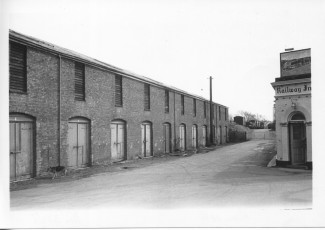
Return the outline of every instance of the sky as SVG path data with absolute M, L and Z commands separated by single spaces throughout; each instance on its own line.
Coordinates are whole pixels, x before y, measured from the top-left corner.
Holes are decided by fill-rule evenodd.
M 270 83 L 280 76 L 279 55 L 286 48 L 302 49 L 307 48 L 314 50 L 323 45 L 324 30 L 320 29 L 324 21 L 324 1 L 212 1 L 207 0 L 199 1 L 159 1 L 139 0 L 135 1 L 83 0 L 58 0 L 54 1 L 44 0 L 11 0 L 2 2 L 5 19 L 2 23 L 8 28 L 78 52 L 130 71 L 209 99 L 209 77 L 213 76 L 213 101 L 228 106 L 231 115 L 236 115 L 242 110 L 261 115 L 269 120 L 273 120 L 273 111 L 274 91 Z
M 276 213 L 268 210 L 251 210 L 234 218 L 247 218 L 249 213 L 255 215 L 257 223 L 262 214 L 278 220 L 283 220 L 284 225 L 294 218 L 306 220 L 306 225 L 311 223 L 315 226 L 324 226 L 324 218 L 316 218 L 323 216 L 325 204 L 324 193 L 324 158 L 320 160 L 324 150 L 321 144 L 324 131 L 323 116 L 325 112 L 323 88 L 324 84 L 323 77 L 325 33 L 325 0 L 319 0 L 226 0 L 163 0 L 37 0 L 0 0 L 0 57 L 1 63 L 0 76 L 1 126 L 0 139 L 8 145 L 9 88 L 8 79 L 9 68 L 8 61 L 8 30 L 11 29 L 81 53 L 116 66 L 209 99 L 209 77 L 213 76 L 213 101 L 228 106 L 230 115 L 237 115 L 240 110 L 262 115 L 270 121 L 273 117 L 274 89 L 270 86 L 280 74 L 280 64 L 279 55 L 286 48 L 302 49 L 311 48 L 313 133 L 313 198 L 319 202 L 313 202 L 313 210 L 306 212 L 299 210 L 276 210 Z M 50 223 L 61 224 L 60 211 L 48 215 L 36 211 L 28 215 L 13 213 L 9 220 L 18 224 L 21 217 L 30 218 L 31 226 L 36 219 L 43 224 L 51 219 Z M 232 209 L 216 213 L 224 218 L 224 222 L 233 223 Z M 213 222 L 212 212 L 206 211 L 202 221 L 208 225 Z M 70 213 L 64 212 L 64 215 L 85 218 L 85 214 L 77 210 Z M 136 218 L 140 211 L 136 210 L 126 214 L 123 210 L 123 217 Z M 1 207 L 9 207 L 9 199 L 0 197 Z M 189 220 L 196 220 L 196 216 L 188 211 L 181 210 L 182 214 L 189 214 Z M 8 185 L 0 187 L 0 192 L 9 195 Z M 0 168 L 8 168 L 7 161 L 0 160 Z M 89 210 L 87 214 L 95 218 L 97 214 Z M 163 218 L 166 213 L 162 212 L 156 218 Z M 176 220 L 181 213 L 175 213 Z M 93 226 L 90 222 L 86 227 Z M 111 212 L 105 222 L 111 217 Z M 146 218 L 145 214 L 139 218 Z

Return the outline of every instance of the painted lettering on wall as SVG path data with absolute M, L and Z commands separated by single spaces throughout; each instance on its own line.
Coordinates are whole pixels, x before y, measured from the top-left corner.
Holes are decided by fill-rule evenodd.
M 308 84 L 304 84 L 284 86 L 279 86 L 275 87 L 276 96 L 294 95 L 299 94 L 310 94 L 311 92 L 311 85 L 309 82 Z

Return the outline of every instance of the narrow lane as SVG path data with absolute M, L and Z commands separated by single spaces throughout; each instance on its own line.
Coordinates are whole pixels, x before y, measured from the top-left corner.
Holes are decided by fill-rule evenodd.
M 71 182 L 40 185 L 39 187 L 11 192 L 11 210 L 28 209 L 47 209 L 58 208 L 62 209 L 97 208 L 112 208 L 116 207 L 149 208 L 219 207 L 230 206 L 277 206 L 285 208 L 310 208 L 312 199 L 312 175 L 310 171 L 298 172 L 266 167 L 265 156 L 268 150 L 274 143 L 270 140 L 255 140 L 247 142 L 228 146 L 203 154 L 197 154 L 190 157 L 185 157 L 172 161 L 137 169 L 96 175 Z

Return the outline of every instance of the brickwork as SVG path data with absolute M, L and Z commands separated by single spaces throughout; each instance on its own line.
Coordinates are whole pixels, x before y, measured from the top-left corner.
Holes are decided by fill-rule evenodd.
M 197 125 L 198 146 L 202 148 L 203 138 L 202 129 L 203 125 L 207 126 L 207 140 L 209 136 L 210 119 L 209 104 L 207 100 L 207 115 L 204 119 L 203 100 L 196 99 L 197 111 L 195 117 L 193 113 L 193 97 L 184 94 L 185 113 L 181 116 L 181 97 L 182 93 L 165 87 L 161 87 L 150 84 L 150 111 L 144 111 L 144 81 L 136 80 L 126 77 L 122 77 L 123 107 L 115 107 L 114 91 L 115 87 L 115 73 L 85 64 L 85 101 L 75 101 L 74 94 L 75 61 L 74 60 L 27 46 L 27 94 L 10 93 L 9 106 L 10 113 L 21 113 L 35 117 L 36 123 L 36 144 L 35 148 L 36 154 L 36 176 L 40 175 L 50 166 L 55 166 L 59 164 L 59 157 L 61 165 L 67 165 L 69 144 L 68 139 L 68 130 L 69 118 L 82 117 L 90 120 L 90 136 L 89 140 L 91 164 L 106 164 L 111 162 L 111 134 L 110 125 L 113 120 L 124 120 L 126 125 L 126 159 L 131 160 L 141 154 L 141 123 L 148 120 L 152 125 L 152 144 L 153 156 L 164 152 L 163 123 L 169 123 L 171 127 L 171 151 L 177 149 L 177 143 L 179 139 L 179 124 L 186 124 L 186 150 L 192 150 L 192 126 Z M 169 90 L 169 113 L 165 113 L 165 89 Z M 228 125 L 223 116 L 221 120 L 214 119 L 215 125 L 224 127 Z M 61 112 L 59 117 L 59 94 Z M 61 123 L 59 134 L 59 123 Z

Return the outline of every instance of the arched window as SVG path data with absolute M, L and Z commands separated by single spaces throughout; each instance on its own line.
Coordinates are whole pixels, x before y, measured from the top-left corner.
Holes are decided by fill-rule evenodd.
M 304 114 L 303 114 L 300 112 L 293 114 L 290 120 L 292 121 L 301 120 L 305 120 L 305 118 Z

